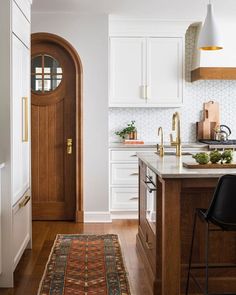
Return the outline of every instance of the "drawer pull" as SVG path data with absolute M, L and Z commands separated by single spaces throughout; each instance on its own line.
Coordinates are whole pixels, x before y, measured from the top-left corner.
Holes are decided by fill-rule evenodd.
M 130 176 L 138 176 L 140 174 L 137 172 L 133 173 L 131 173 Z
M 136 156 L 138 155 L 134 154 L 129 157 L 138 157 Z
M 146 242 L 146 246 L 148 250 L 152 250 L 153 248 L 152 243 L 148 242 Z
M 149 242 L 149 238 L 147 232 L 146 235 L 146 239 L 145 243 L 148 250 L 152 250 L 153 248 L 152 244 L 153 243 Z
M 138 200 L 140 198 L 138 197 L 132 197 L 128 200 Z
M 22 200 L 19 204 L 19 208 L 21 208 L 25 207 L 30 200 L 31 197 L 29 196 L 27 196 L 23 199 L 25 200 Z

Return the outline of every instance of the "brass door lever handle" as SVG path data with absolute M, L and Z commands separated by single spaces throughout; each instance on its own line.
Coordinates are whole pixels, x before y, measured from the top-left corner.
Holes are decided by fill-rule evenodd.
M 72 146 L 73 142 L 72 144 L 72 140 L 73 139 L 69 138 L 67 140 L 67 154 L 72 154 Z

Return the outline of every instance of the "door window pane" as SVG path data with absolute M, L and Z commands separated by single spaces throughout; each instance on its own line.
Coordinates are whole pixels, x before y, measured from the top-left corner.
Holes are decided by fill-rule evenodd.
M 43 93 L 52 91 L 56 89 L 60 84 L 62 80 L 63 76 L 62 68 L 61 67 L 58 61 L 54 58 L 48 55 L 39 55 L 33 58 L 32 57 L 31 66 L 31 85 L 32 91 L 37 92 Z

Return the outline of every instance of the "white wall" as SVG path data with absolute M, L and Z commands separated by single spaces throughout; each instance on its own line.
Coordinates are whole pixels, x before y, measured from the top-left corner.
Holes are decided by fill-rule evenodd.
M 56 34 L 64 38 L 72 44 L 78 52 L 83 64 L 83 75 L 84 79 L 83 84 L 83 111 L 84 121 L 83 125 L 84 139 L 84 209 L 86 212 L 97 211 L 109 211 L 108 192 L 108 98 L 108 17 L 105 15 L 88 15 L 48 13 L 40 14 L 37 13 L 32 15 L 32 32 L 47 32 Z

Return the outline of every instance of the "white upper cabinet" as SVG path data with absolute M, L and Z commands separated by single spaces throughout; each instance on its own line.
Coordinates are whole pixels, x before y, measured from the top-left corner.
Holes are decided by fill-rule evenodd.
M 148 38 L 147 43 L 147 56 L 148 60 L 147 65 L 147 104 L 155 106 L 177 106 L 182 104 L 183 98 L 183 49 L 182 38 Z
M 183 99 L 183 43 L 182 38 L 156 37 L 148 38 L 116 37 L 110 39 L 110 101 L 109 103 L 110 107 L 176 107 L 181 106 Z
M 135 106 L 145 103 L 144 89 L 146 80 L 145 72 L 146 64 L 146 40 L 143 38 L 112 38 L 110 44 L 110 100 L 110 104 L 114 106 L 118 106 L 122 105 L 127 106 L 131 104 Z
M 186 22 L 177 22 L 140 19 L 112 18 L 109 19 L 110 57 L 109 63 L 110 67 L 109 78 L 109 107 L 180 107 L 183 103 L 184 81 L 184 72 L 185 36 L 186 31 L 190 23 Z

